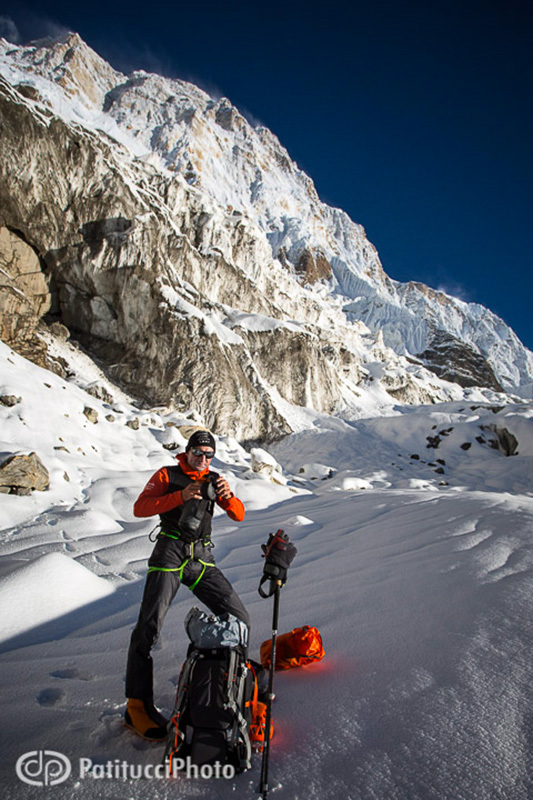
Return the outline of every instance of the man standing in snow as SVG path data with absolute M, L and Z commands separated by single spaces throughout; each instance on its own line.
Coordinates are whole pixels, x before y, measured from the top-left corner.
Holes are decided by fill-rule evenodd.
M 231 492 L 228 481 L 208 469 L 215 454 L 215 439 L 207 430 L 196 430 L 188 441 L 185 452 L 177 456 L 178 464 L 161 469 L 153 475 L 134 505 L 134 516 L 144 517 L 160 514 L 161 529 L 148 564 L 148 572 L 138 622 L 131 636 L 126 673 L 126 695 L 129 699 L 124 722 L 144 738 L 158 740 L 165 738 L 167 722 L 153 704 L 153 666 L 151 650 L 159 634 L 167 611 L 182 581 L 216 616 L 229 612 L 249 625 L 249 616 L 242 602 L 230 583 L 215 565 L 211 550 L 211 523 L 215 503 L 223 509 L 232 520 L 243 521 L 245 513 L 243 503 Z

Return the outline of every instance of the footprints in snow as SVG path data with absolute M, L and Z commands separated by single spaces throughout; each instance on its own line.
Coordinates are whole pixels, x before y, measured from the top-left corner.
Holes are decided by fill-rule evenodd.
M 91 555 L 93 562 L 98 564 L 104 566 L 108 567 L 111 566 L 111 562 L 107 560 L 102 558 L 95 553 L 93 552 Z
M 44 688 L 38 695 L 36 699 L 39 705 L 46 707 L 51 707 L 60 704 L 65 698 L 65 693 L 63 690 L 54 688 Z
M 63 704 L 67 697 L 67 691 L 61 686 L 54 686 L 42 689 L 36 697 L 36 702 L 43 707 L 55 707 Z M 78 670 L 76 667 L 66 667 L 66 668 L 54 670 L 49 673 L 50 677 L 61 681 L 70 680 L 90 681 L 94 679 L 94 676 L 86 672 Z
M 78 547 L 72 542 L 76 541 L 70 536 L 63 529 L 61 532 L 61 537 L 63 541 L 63 550 L 68 553 L 73 553 L 78 552 Z
M 51 677 L 60 679 L 64 680 L 69 679 L 76 679 L 84 681 L 89 681 L 94 679 L 94 676 L 84 672 L 82 672 L 76 668 L 72 667 L 53 671 L 50 674 Z
M 68 665 L 51 671 L 48 676 L 54 681 L 54 685 L 43 688 L 35 698 L 36 703 L 44 709 L 46 708 L 64 711 L 68 709 L 71 720 L 67 726 L 69 730 L 78 735 L 82 732 L 85 739 L 90 738 L 101 745 L 106 746 L 112 741 L 122 736 L 124 732 L 122 703 L 112 703 L 108 709 L 98 712 L 98 723 L 95 727 L 94 698 L 87 695 L 87 689 L 83 692 L 81 682 L 89 682 L 95 680 L 96 676 L 76 667 Z M 135 749 L 140 750 L 149 749 L 149 743 L 135 737 L 132 743 Z M 101 698 L 96 702 L 100 710 L 102 703 Z

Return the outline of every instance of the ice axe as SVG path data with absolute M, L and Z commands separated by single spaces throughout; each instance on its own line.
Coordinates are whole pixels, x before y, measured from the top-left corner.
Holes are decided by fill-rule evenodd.
M 288 569 L 297 551 L 296 547 L 291 543 L 288 536 L 280 529 L 275 534 L 271 534 L 266 544 L 262 545 L 265 561 L 263 573 L 258 590 L 263 599 L 274 595 L 273 619 L 272 624 L 272 642 L 270 660 L 265 730 L 259 791 L 263 800 L 266 800 L 268 792 L 268 776 L 270 745 L 270 734 L 272 719 L 273 684 L 276 655 L 276 645 L 279 614 L 280 592 L 281 588 L 286 582 Z M 263 586 L 269 580 L 269 591 L 265 593 Z

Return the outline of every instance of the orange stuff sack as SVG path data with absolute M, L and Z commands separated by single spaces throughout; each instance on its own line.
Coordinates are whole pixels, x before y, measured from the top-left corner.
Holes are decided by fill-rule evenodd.
M 316 627 L 306 626 L 294 629 L 289 633 L 278 635 L 276 643 L 276 653 L 275 670 L 283 670 L 310 664 L 321 660 L 325 654 L 320 633 Z M 267 640 L 260 645 L 260 657 L 263 667 L 269 669 L 272 647 L 272 640 Z

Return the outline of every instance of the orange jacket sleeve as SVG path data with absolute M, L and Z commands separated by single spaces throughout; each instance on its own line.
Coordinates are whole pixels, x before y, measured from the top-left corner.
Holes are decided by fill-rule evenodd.
M 217 500 L 217 504 L 227 513 L 230 518 L 236 521 L 242 521 L 245 516 L 245 510 L 242 501 L 232 494 L 231 498 L 224 500 Z
M 167 471 L 164 466 L 152 476 L 134 504 L 133 511 L 135 517 L 146 517 L 151 516 L 169 511 L 183 504 L 182 494 L 180 490 L 174 492 L 168 493 L 169 480 Z

